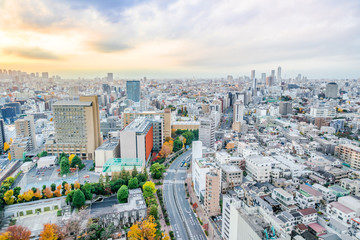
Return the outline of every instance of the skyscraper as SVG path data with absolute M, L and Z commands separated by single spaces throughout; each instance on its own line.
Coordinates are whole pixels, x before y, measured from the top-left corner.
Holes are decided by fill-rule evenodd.
M 108 73 L 107 76 L 107 80 L 109 81 L 113 81 L 113 73 Z
M 281 76 L 281 66 L 279 66 L 277 70 L 277 79 L 280 81 L 282 79 Z
M 94 160 L 94 151 L 102 144 L 102 138 L 100 134 L 99 108 L 97 96 L 81 96 L 79 101 L 59 101 L 53 104 L 55 132 L 55 139 L 48 139 L 45 145 L 45 149 L 51 154 L 59 155 L 63 152 L 67 154 L 75 154 L 84 159 Z
M 334 82 L 331 82 L 326 85 L 326 90 L 325 94 L 326 98 L 337 98 L 338 96 L 338 84 Z
M 284 115 L 292 114 L 292 103 L 290 102 L 280 102 L 279 107 L 279 114 Z
M 266 73 L 262 73 L 261 76 L 261 80 L 262 84 L 265 84 L 266 80 Z
M 127 81 L 126 85 L 127 91 L 127 98 L 134 101 L 135 102 L 140 102 L 140 81 L 135 80 L 133 81 Z
M 244 103 L 240 100 L 238 100 L 234 103 L 233 108 L 233 123 L 232 128 L 235 132 L 236 131 L 240 132 L 241 128 L 241 125 L 243 122 L 244 109 L 245 111 Z
M 271 70 L 271 76 L 273 80 L 274 82 L 275 80 L 275 70 Z
M 49 76 L 48 72 L 42 72 L 42 78 L 44 79 L 48 79 L 49 77 Z
M 255 77 L 255 70 L 252 70 L 251 73 L 251 79 L 253 80 Z

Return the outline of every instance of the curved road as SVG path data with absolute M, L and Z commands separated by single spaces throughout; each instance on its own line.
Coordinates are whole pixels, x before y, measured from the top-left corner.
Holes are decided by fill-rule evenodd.
M 188 160 L 191 156 L 191 149 L 176 158 L 167 171 L 164 181 L 163 192 L 164 201 L 169 217 L 170 223 L 176 239 L 183 240 L 205 240 L 207 239 L 189 203 L 186 198 L 186 194 L 184 184 L 187 172 L 186 171 L 186 167 L 182 167 L 182 162 Z

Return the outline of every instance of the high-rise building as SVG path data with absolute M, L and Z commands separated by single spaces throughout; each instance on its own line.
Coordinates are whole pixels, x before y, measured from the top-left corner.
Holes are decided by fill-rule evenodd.
M 337 98 L 338 96 L 338 84 L 334 82 L 331 82 L 327 84 L 326 87 L 325 97 L 328 98 Z
M 221 213 L 220 204 L 221 180 L 219 170 L 213 170 L 209 171 L 206 175 L 206 185 L 205 190 L 204 205 L 204 209 L 208 217 L 219 215 Z
M 27 116 L 27 117 L 23 119 L 19 119 L 15 121 L 16 137 L 17 138 L 27 138 L 29 142 L 29 151 L 33 150 L 36 146 L 36 135 L 35 131 L 34 120 L 33 116 Z
M 275 80 L 275 70 L 271 70 L 271 76 L 273 80 L 274 82 Z
M 268 76 L 266 79 L 266 85 L 269 86 L 273 86 L 274 84 L 274 78 L 272 76 Z
M 252 70 L 251 73 L 251 79 L 252 81 L 255 77 L 255 70 Z
M 144 118 L 137 118 L 126 127 L 120 132 L 120 157 L 123 159 L 141 159 L 144 163 L 149 159 L 151 152 L 153 148 L 153 124 L 151 120 Z
M 55 139 L 48 139 L 45 145 L 45 149 L 51 154 L 59 155 L 63 152 L 67 154 L 75 154 L 84 159 L 94 160 L 94 151 L 102 144 L 102 138 L 100 132 L 99 107 L 97 96 L 81 96 L 78 101 L 59 101 L 53 104 L 52 106 L 54 114 Z
M 292 103 L 290 102 L 280 102 L 279 109 L 279 114 L 284 115 L 292 114 Z
M 281 74 L 281 66 L 279 66 L 277 70 L 277 79 L 280 81 L 282 79 Z
M 113 81 L 113 73 L 107 73 L 107 80 L 109 81 Z
M 236 122 L 242 122 L 243 120 L 244 111 L 245 109 L 244 104 L 241 100 L 237 100 L 234 104 L 233 115 L 233 121 Z
M 257 96 L 257 80 L 258 79 L 254 78 L 252 80 L 252 96 Z
M 3 147 L 6 140 L 5 139 L 5 135 L 4 122 L 1 118 L 0 121 L 0 152 L 3 152 L 4 147 L 3 149 Z
M 44 79 L 48 79 L 49 77 L 49 76 L 48 72 L 42 72 L 42 78 Z
M 261 80 L 262 84 L 265 84 L 266 82 L 266 73 L 262 73 L 261 76 Z
M 136 81 L 137 80 L 133 81 L 127 81 L 126 85 L 127 91 L 127 98 L 134 101 L 135 102 L 140 102 L 140 81 Z
M 205 147 L 213 149 L 215 145 L 215 124 L 213 120 L 211 119 L 202 119 L 200 120 L 199 135 L 199 139 Z

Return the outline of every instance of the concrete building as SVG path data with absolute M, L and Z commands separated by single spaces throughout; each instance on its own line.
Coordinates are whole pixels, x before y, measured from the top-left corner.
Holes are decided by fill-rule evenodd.
M 192 160 L 194 161 L 196 159 L 202 158 L 202 142 L 200 141 L 193 141 L 192 144 Z
M 31 140 L 28 138 L 15 138 L 10 146 L 10 151 L 11 159 L 14 160 L 14 159 L 19 160 L 21 159 L 22 161 L 24 158 L 24 153 L 29 152 L 31 149 Z
M 106 142 L 105 142 L 95 150 L 95 172 L 101 173 L 103 169 L 103 167 L 107 160 L 113 158 L 119 158 L 120 156 L 120 146 L 119 141 L 113 141 L 115 142 L 108 141 Z
M 164 139 L 167 137 L 171 137 L 171 109 L 166 109 L 163 111 L 158 111 L 160 112 L 154 111 L 147 111 L 139 112 L 133 111 L 130 109 L 125 109 L 122 115 L 123 122 L 123 126 L 125 127 L 130 124 L 133 120 L 139 117 L 154 118 L 159 115 L 163 120 L 163 135 Z
M 232 130 L 240 132 L 241 130 L 241 126 L 243 123 L 244 122 L 243 119 L 245 109 L 244 104 L 241 100 L 237 100 L 234 104 L 233 109 L 233 121 Z
M 331 82 L 326 85 L 326 89 L 325 94 L 326 98 L 337 98 L 338 96 L 338 92 L 339 92 L 338 88 L 338 84 L 334 82 Z
M 279 114 L 281 115 L 285 115 L 292 114 L 292 103 L 290 102 L 280 102 L 279 107 Z
M 41 168 L 55 166 L 55 165 L 57 162 L 57 157 L 55 156 L 44 156 L 46 157 L 41 157 L 37 162 L 37 168 Z
M 120 157 L 125 158 L 142 159 L 144 162 L 148 160 L 152 151 L 153 147 L 153 125 L 151 120 L 144 118 L 137 118 L 120 132 Z
M 209 171 L 206 175 L 206 185 L 204 201 L 204 209 L 208 217 L 209 216 L 215 216 L 220 214 L 221 213 L 220 204 L 219 206 L 220 201 L 221 183 L 220 173 L 216 170 L 211 170 L 213 171 Z
M 206 174 L 215 167 L 212 164 L 207 162 L 206 159 L 196 158 L 197 159 L 193 160 L 192 167 L 192 181 L 194 186 L 194 190 L 196 195 L 202 204 L 204 201 L 206 185 Z
M 70 155 L 75 154 L 84 159 L 94 160 L 94 151 L 102 144 L 102 138 L 100 132 L 99 109 L 97 98 L 97 96 L 81 96 L 79 101 L 59 101 L 53 104 L 55 133 L 55 139 L 49 139 L 45 145 L 45 150 L 52 154 L 58 155 L 63 152 Z
M 246 171 L 250 177 L 259 182 L 269 182 L 270 180 L 270 176 L 272 159 L 269 157 L 265 157 L 258 155 L 251 155 L 253 156 L 249 156 L 246 160 Z
M 221 237 L 226 240 L 228 240 L 230 236 L 230 221 L 231 223 L 230 214 L 230 209 L 232 204 L 235 204 L 241 200 L 236 197 L 228 194 L 224 194 L 223 196 L 222 207 L 222 220 Z
M 153 120 L 152 118 L 151 120 L 153 127 L 153 151 L 158 152 L 161 150 L 164 140 L 163 130 L 164 128 L 163 123 L 163 119 L 160 118 L 160 116 L 155 116 Z
M 281 188 L 274 188 L 271 197 L 279 202 L 285 207 L 289 207 L 293 205 L 295 205 L 294 196 L 288 192 Z
M 349 190 L 351 195 L 358 195 L 360 192 L 360 180 L 356 179 L 353 180 L 348 178 L 342 178 L 344 179 L 340 179 L 340 186 L 345 189 Z
M 215 124 L 213 120 L 209 119 L 201 119 L 200 122 L 199 135 L 199 139 L 205 147 L 213 149 L 215 144 Z
M 34 149 L 36 146 L 36 135 L 35 130 L 34 121 L 33 117 L 28 116 L 23 119 L 19 119 L 15 121 L 16 137 L 17 138 L 29 138 L 29 151 Z
M 336 117 L 336 109 L 334 107 L 320 106 L 318 107 L 311 107 L 310 110 L 310 116 L 314 118 L 332 118 Z
M 229 164 L 223 164 L 220 166 L 222 173 L 221 171 L 222 188 L 222 192 L 224 193 L 229 189 L 233 188 L 237 186 L 241 186 L 243 178 L 243 172 L 238 166 Z
M 342 144 L 335 147 L 335 156 L 339 158 L 344 161 L 348 164 L 353 168 L 358 169 L 360 169 L 360 147 L 348 144 Z
M 196 121 L 176 121 L 172 123 L 172 128 L 178 130 L 176 129 L 187 130 L 195 130 L 199 129 L 200 125 L 200 122 Z
M 126 84 L 127 99 L 129 99 L 135 102 L 140 102 L 140 95 L 141 97 L 140 88 L 140 81 L 134 80 L 136 81 L 127 81 Z
M 350 223 L 350 221 L 351 219 L 356 217 L 356 212 L 348 207 L 338 202 L 332 202 L 328 204 L 326 210 L 327 214 L 340 221 L 346 224 L 346 223 Z

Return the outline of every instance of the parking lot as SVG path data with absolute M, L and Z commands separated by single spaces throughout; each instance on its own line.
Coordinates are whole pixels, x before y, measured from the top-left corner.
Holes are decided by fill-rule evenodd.
M 66 176 L 60 176 L 59 172 L 60 166 L 57 165 L 55 166 L 40 168 L 39 169 L 35 167 L 31 169 L 28 173 L 25 174 L 20 182 L 17 186 L 21 187 L 23 192 L 34 187 L 42 189 L 43 185 L 49 186 L 54 183 L 57 185 L 62 184 L 63 180 L 69 183 L 73 183 L 78 180 L 80 183 L 91 182 L 97 182 L 99 178 L 99 174 L 93 172 L 88 170 L 93 166 L 93 161 L 87 160 L 82 162 L 86 165 L 83 169 L 78 172 L 71 173 Z

